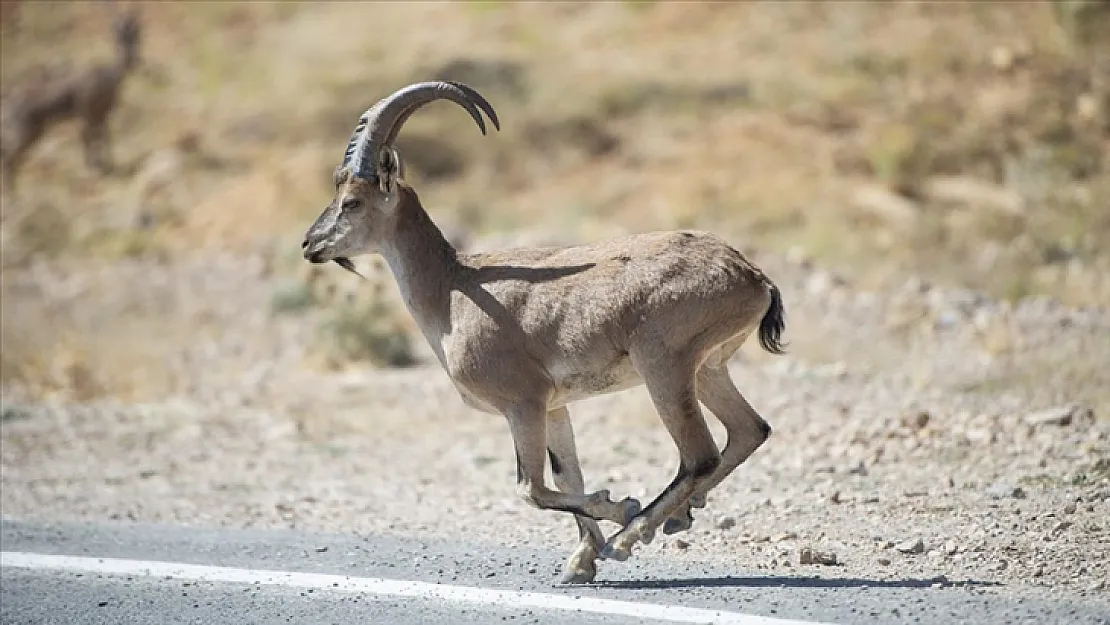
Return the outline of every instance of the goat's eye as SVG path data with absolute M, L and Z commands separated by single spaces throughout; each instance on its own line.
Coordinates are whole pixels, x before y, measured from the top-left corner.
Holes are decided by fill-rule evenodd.
M 348 198 L 342 202 L 341 207 L 344 210 L 355 210 L 361 205 L 361 201 L 357 198 Z

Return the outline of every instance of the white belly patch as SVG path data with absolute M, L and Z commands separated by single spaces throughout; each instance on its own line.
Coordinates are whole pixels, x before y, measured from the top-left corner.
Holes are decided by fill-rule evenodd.
M 617 392 L 642 384 L 642 380 L 629 359 L 625 358 L 604 369 L 589 371 L 574 371 L 561 364 L 551 367 L 549 372 L 555 385 L 555 395 L 552 400 L 552 407 L 562 406 L 567 403 L 599 395 Z

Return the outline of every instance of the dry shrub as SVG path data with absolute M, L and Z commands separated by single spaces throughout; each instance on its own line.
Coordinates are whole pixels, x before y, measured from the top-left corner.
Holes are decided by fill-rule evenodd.
M 5 247 L 10 245 L 11 249 L 5 250 L 5 261 L 20 264 L 36 256 L 54 257 L 65 251 L 72 242 L 73 236 L 71 221 L 53 201 L 39 201 L 31 208 L 22 210 L 16 209 L 14 215 L 4 215 L 11 220 L 11 225 L 4 224 L 10 234 L 5 241 Z
M 321 267 L 313 265 L 302 270 L 298 279 L 282 282 L 271 298 L 271 310 L 276 315 L 308 315 L 316 325 L 315 338 L 310 357 L 326 369 L 338 369 L 353 364 L 363 363 L 378 367 L 407 367 L 417 364 L 411 319 L 400 303 L 386 293 L 384 271 L 376 267 L 364 273 L 372 281 L 369 285 L 362 281 L 352 283 L 346 274 L 338 274 L 335 267 Z
M 329 308 L 317 331 L 325 366 L 334 369 L 353 363 L 365 362 L 377 367 L 408 367 L 417 363 L 407 325 L 395 307 L 379 297 L 365 299 L 357 298 L 346 299 Z

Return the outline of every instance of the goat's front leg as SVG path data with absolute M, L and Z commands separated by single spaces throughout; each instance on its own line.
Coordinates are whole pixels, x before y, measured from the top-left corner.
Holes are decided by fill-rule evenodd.
M 0 155 L 2 155 L 4 184 L 7 189 L 16 192 L 16 179 L 33 146 L 38 143 L 45 131 L 45 127 L 41 124 L 31 124 L 16 120 L 16 128 L 9 130 L 3 137 L 3 144 L 0 144 Z
M 544 406 L 537 404 L 528 404 L 515 407 L 506 412 L 516 452 L 517 468 L 517 492 L 529 504 L 539 509 L 558 510 L 598 520 L 608 520 L 623 526 L 640 511 L 640 505 L 635 499 L 627 498 L 619 502 L 611 501 L 607 489 L 589 494 L 564 493 L 548 489 L 544 483 L 544 474 L 546 465 L 547 411 Z
M 642 374 L 653 403 L 679 452 L 680 466 L 674 479 L 648 506 L 620 531 L 611 537 L 601 553 L 601 557 L 622 561 L 628 558 L 636 542 L 650 543 L 658 526 L 682 507 L 711 477 L 721 463 L 721 455 L 702 415 L 695 396 L 694 366 L 684 367 L 681 358 L 659 354 L 650 360 L 633 355 L 633 363 Z
M 556 486 L 565 493 L 584 495 L 584 481 L 578 458 L 569 411 L 564 407 L 548 412 L 547 430 L 548 438 L 547 447 L 553 475 Z M 605 545 L 605 538 L 596 520 L 587 516 L 574 516 L 579 532 L 580 542 L 566 563 L 561 581 L 565 584 L 586 583 L 594 580 L 596 573 L 596 562 L 600 549 Z

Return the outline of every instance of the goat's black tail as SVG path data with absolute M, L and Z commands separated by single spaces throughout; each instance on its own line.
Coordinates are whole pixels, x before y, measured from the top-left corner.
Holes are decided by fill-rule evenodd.
M 770 285 L 771 303 L 760 323 L 759 330 L 759 342 L 764 349 L 773 354 L 785 354 L 785 347 L 781 341 L 781 336 L 785 328 L 785 313 L 780 291 L 774 284 Z

